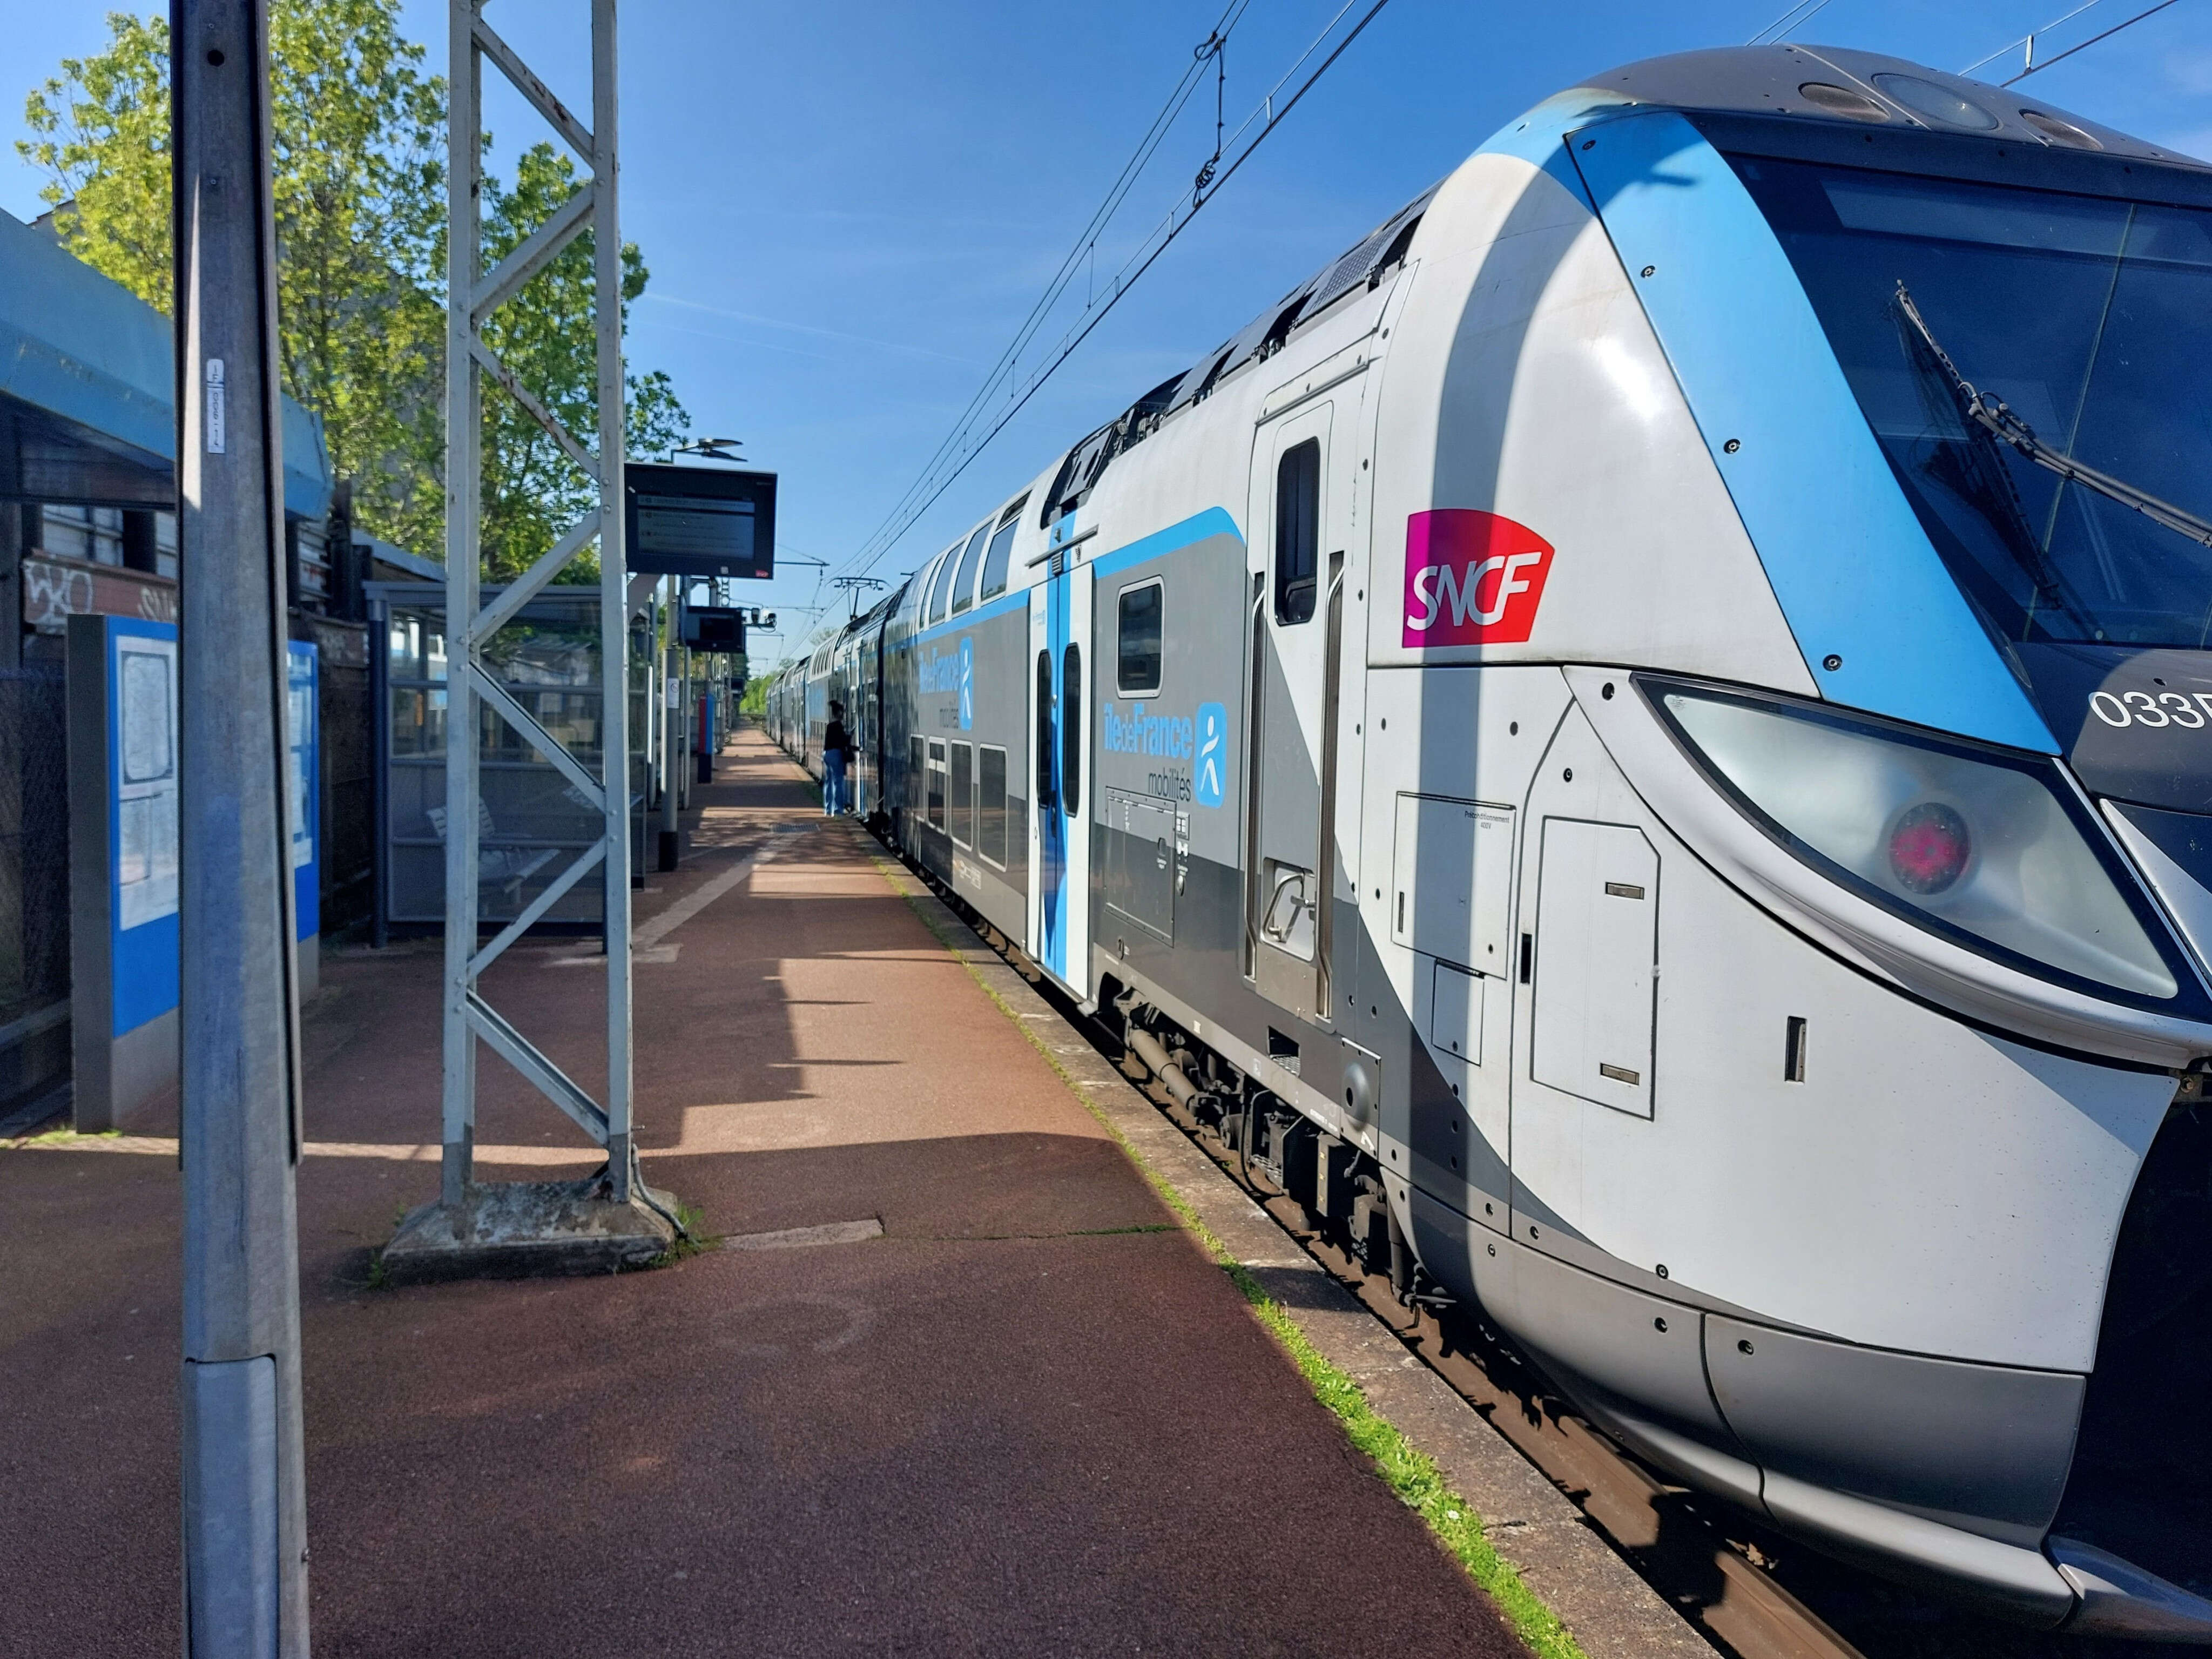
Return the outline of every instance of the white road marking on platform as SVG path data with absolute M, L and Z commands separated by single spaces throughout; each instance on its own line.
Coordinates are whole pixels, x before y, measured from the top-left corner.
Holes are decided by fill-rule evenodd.
M 631 955 L 634 964 L 668 963 L 676 961 L 680 945 L 661 944 L 665 936 L 689 921 L 750 876 L 758 866 L 774 860 L 777 850 L 770 847 L 755 852 L 676 901 L 649 921 L 632 928 Z M 600 953 L 555 958 L 554 966 L 604 965 L 606 958 Z
M 656 947 L 665 937 L 744 880 L 759 865 L 773 860 L 776 849 L 764 848 L 745 858 L 672 904 L 646 923 L 633 929 L 632 945 L 634 952 Z
M 677 960 L 681 946 L 675 943 L 641 950 L 634 947 L 632 952 L 633 965 L 640 965 L 672 963 Z M 556 957 L 550 966 L 605 966 L 607 959 L 602 952 L 586 955 Z
M 862 1242 L 884 1236 L 884 1228 L 879 1218 L 872 1217 L 863 1219 L 731 1237 L 720 1241 L 722 1249 L 746 1250 L 769 1250 Z

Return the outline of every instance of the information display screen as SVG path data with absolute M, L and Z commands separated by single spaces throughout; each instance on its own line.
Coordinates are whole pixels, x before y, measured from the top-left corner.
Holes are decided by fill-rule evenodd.
M 691 648 L 709 651 L 742 653 L 745 648 L 744 611 L 736 608 L 687 606 L 683 612 L 682 643 Z
M 699 578 L 766 579 L 773 576 L 776 479 L 774 474 L 719 467 L 698 467 L 632 462 L 625 466 L 627 568 L 635 574 L 668 574 Z

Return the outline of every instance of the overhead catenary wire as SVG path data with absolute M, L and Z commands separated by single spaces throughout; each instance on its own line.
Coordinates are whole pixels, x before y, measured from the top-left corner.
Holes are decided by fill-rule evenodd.
M 884 522 L 889 525 L 907 510 L 911 496 L 920 490 L 1008 376 L 1079 270 L 1094 270 L 1096 243 L 1203 80 L 1208 62 L 1217 58 L 1252 0 L 1231 0 L 1185 70 L 1030 310 L 915 482 L 892 507 Z
M 1832 0 L 1797 0 L 1783 13 L 1749 38 L 1746 44 L 1778 43 L 1831 3 Z
M 915 483 L 850 562 L 856 572 L 870 571 L 1051 377 L 1166 249 L 1382 10 L 1389 0 L 1373 0 L 1325 58 L 1285 97 L 1283 90 L 1331 38 L 1359 0 L 1345 0 L 1321 31 L 1219 147 L 1217 172 L 1201 178 L 1139 244 L 1106 287 L 1085 307 L 1036 367 L 1018 381 L 1011 371 L 1020 346 L 1034 337 L 1046 304 L 1042 301 L 1019 336 Z M 983 410 L 1004 383 L 1006 404 L 987 416 Z M 1214 55 L 1202 48 L 1194 61 L 1201 68 Z
M 2033 68 L 2033 43 L 2037 39 L 2099 4 L 2101 0 L 2082 0 L 2082 3 L 2076 5 L 2048 23 L 2000 46 L 1957 72 L 1963 77 L 1970 75 L 1995 59 L 2017 48 L 2027 48 L 2026 67 Z
M 2177 0 L 2160 0 L 2156 3 L 2041 64 L 2033 64 L 2001 84 L 2008 87 L 2070 58 L 2177 3 Z

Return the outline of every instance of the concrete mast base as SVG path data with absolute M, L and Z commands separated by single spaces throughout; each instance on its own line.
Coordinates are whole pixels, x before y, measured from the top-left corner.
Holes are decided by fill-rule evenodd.
M 575 1276 L 646 1267 L 672 1249 L 679 1235 L 671 1218 L 678 1210 L 673 1195 L 637 1185 L 627 1204 L 614 1201 L 604 1171 L 580 1181 L 472 1184 L 458 1206 L 433 1200 L 404 1216 L 380 1257 L 385 1279 L 394 1285 L 470 1279 Z

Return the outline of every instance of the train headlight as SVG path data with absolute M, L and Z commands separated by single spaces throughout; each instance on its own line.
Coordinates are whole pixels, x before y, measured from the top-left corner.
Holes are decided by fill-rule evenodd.
M 1785 705 L 1675 684 L 1651 684 L 1652 698 L 1709 774 L 1795 855 L 1918 925 L 2031 970 L 2158 1001 L 2177 995 L 2176 974 L 2150 933 L 2138 901 L 2116 878 L 2112 853 L 2077 796 L 2048 758 L 1954 742 L 1809 706 Z
M 1913 893 L 1929 896 L 1951 889 L 1963 873 L 1972 854 L 1972 838 L 1965 820 L 1956 811 L 1941 802 L 1923 801 L 1904 810 L 1890 833 L 1887 849 L 1890 868 L 1900 884 Z

